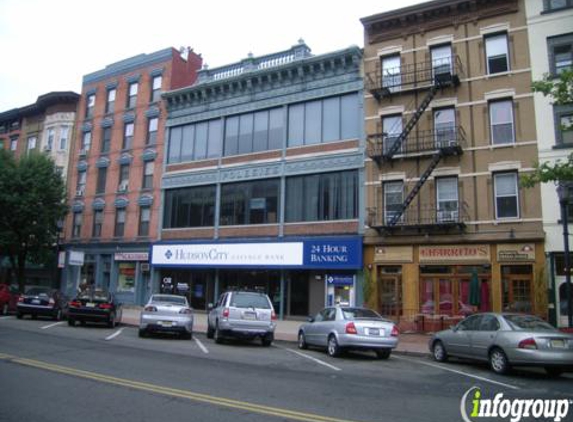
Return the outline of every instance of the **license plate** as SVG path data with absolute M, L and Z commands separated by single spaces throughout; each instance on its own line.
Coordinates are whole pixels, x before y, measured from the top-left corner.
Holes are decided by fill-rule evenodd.
M 252 312 L 244 312 L 243 315 L 243 319 L 248 320 L 256 320 L 256 313 Z
M 380 330 L 377 328 L 369 328 L 368 331 L 368 335 L 380 336 Z
M 94 308 L 95 307 L 95 303 L 89 302 L 87 302 L 86 305 L 86 307 L 90 308 Z
M 551 347 L 556 348 L 565 348 L 565 341 L 563 340 L 552 340 L 550 341 Z
M 33 299 L 32 302 L 32 304 L 40 304 L 41 302 L 41 301 L 37 299 Z
M 173 323 L 170 321 L 162 321 L 161 323 L 160 321 L 160 325 L 164 327 L 172 327 Z

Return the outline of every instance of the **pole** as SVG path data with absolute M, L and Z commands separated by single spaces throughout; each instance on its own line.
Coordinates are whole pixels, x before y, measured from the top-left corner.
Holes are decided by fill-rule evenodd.
M 564 259 L 566 283 L 567 306 L 568 326 L 569 328 L 573 328 L 573 307 L 572 298 L 571 277 L 570 256 L 568 222 L 568 198 L 564 195 L 560 195 L 560 201 L 562 221 L 564 246 Z

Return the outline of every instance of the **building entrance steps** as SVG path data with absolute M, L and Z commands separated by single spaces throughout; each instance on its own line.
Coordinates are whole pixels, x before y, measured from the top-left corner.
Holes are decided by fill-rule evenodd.
M 394 352 L 401 354 L 420 356 L 429 356 L 428 342 L 431 336 L 427 334 L 418 334 L 402 333 L 399 338 L 399 343 Z M 298 327 L 305 321 L 297 320 L 278 320 L 275 332 L 275 339 L 280 341 L 297 342 Z M 127 306 L 123 308 L 122 323 L 126 325 L 136 326 L 139 324 L 140 314 L 142 308 L 138 306 Z M 203 312 L 195 312 L 194 317 L 195 317 L 193 331 L 206 333 L 207 328 L 207 314 Z

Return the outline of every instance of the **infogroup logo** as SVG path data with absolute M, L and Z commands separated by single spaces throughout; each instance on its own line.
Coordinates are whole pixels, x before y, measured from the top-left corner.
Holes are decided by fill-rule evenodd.
M 461 399 L 460 410 L 462 418 L 465 422 L 475 422 L 484 418 L 496 418 L 496 420 L 508 419 L 512 422 L 519 422 L 524 418 L 533 418 L 537 420 L 544 420 L 558 422 L 562 421 L 568 414 L 573 401 L 568 399 L 512 399 L 504 398 L 504 393 L 496 393 L 493 399 L 487 399 L 483 398 L 479 387 L 474 386 L 465 392 Z M 467 409 L 471 409 L 469 416 Z M 468 407 L 468 400 L 471 401 Z

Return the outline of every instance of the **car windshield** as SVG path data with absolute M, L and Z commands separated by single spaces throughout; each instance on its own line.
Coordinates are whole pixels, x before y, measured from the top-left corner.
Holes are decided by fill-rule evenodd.
M 504 318 L 510 325 L 513 329 L 522 331 L 545 332 L 556 332 L 557 330 L 552 326 L 538 317 L 527 315 L 505 315 Z
M 50 291 L 49 289 L 41 288 L 30 288 L 26 293 L 26 295 L 33 296 L 49 296 Z
M 373 310 L 361 308 L 342 308 L 342 312 L 345 320 L 371 319 L 378 319 L 382 320 L 383 318 Z
M 235 293 L 232 297 L 231 304 L 232 307 L 243 308 L 249 308 L 270 309 L 270 304 L 266 297 L 258 294 L 239 293 Z
M 152 303 L 171 303 L 181 305 L 185 305 L 186 301 L 184 297 L 179 296 L 163 295 L 154 295 L 151 300 Z

